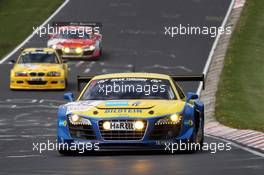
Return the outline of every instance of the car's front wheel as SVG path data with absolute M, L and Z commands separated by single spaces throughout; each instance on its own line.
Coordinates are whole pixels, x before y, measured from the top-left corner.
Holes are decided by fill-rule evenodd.
M 59 154 L 64 155 L 72 155 L 72 152 L 68 150 L 59 149 L 59 151 L 58 149 Z
M 68 79 L 66 77 L 64 81 L 65 81 L 65 90 L 68 86 Z
M 197 124 L 194 128 L 194 130 L 192 136 L 189 141 L 188 144 L 189 144 L 188 148 L 189 149 L 185 151 L 188 153 L 195 153 L 197 151 L 203 150 L 202 149 L 204 141 L 204 137 L 203 128 L 201 126 L 203 125 L 198 125 L 197 127 Z

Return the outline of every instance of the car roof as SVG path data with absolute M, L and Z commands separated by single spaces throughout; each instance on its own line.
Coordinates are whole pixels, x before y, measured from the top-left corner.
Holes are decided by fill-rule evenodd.
M 84 30 L 89 26 L 61 26 L 60 25 L 59 30 L 62 29 L 67 29 L 71 30 L 72 29 L 77 29 Z
M 55 50 L 51 48 L 25 48 L 24 50 L 23 48 L 23 53 L 30 52 L 53 52 L 51 53 L 55 52 Z
M 117 78 L 150 78 L 165 79 L 170 80 L 170 76 L 164 74 L 152 73 L 112 73 L 114 74 L 109 74 L 99 75 L 94 77 L 93 80 L 98 79 Z

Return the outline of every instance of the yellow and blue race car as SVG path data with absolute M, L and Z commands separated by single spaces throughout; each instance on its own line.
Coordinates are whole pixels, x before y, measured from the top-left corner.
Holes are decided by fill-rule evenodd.
M 186 96 L 177 83 L 177 81 L 203 81 L 203 75 L 199 76 L 170 76 L 162 74 L 150 73 L 118 73 L 114 74 L 108 74 L 91 77 L 78 77 L 78 86 L 84 83 L 88 82 L 75 102 L 73 93 L 65 93 L 63 97 L 71 102 L 59 107 L 57 126 L 58 124 L 57 137 L 60 154 L 66 154 L 73 151 L 70 146 L 77 144 L 84 143 L 92 144 L 93 150 L 102 150 L 113 149 L 117 150 L 132 149 L 165 149 L 166 143 L 192 143 L 202 145 L 204 137 L 204 104 L 198 99 L 198 95 L 190 92 Z
M 28 49 L 23 49 L 22 53 L 16 61 L 11 61 L 15 64 L 10 74 L 10 89 L 65 89 L 67 84 L 68 71 L 68 67 L 66 63 L 62 61 L 62 60 L 58 55 L 54 49 L 48 48 L 26 48 Z

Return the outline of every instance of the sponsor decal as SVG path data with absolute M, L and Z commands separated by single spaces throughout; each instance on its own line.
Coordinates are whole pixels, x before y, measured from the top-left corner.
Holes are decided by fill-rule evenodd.
M 139 106 L 141 102 L 139 101 L 132 103 L 132 106 Z
M 86 101 L 84 102 L 77 102 L 69 103 L 65 105 L 67 107 L 67 111 L 66 114 L 72 113 L 73 112 L 82 111 L 86 111 L 100 104 L 102 102 L 100 101 L 95 101 L 97 102 L 91 101 Z
M 60 120 L 59 122 L 59 126 L 63 126 L 63 127 L 67 126 L 67 121 L 65 120 Z
M 106 108 L 105 113 L 142 113 L 142 110 L 140 109 L 107 109 Z
M 129 105 L 127 101 L 109 101 L 111 102 L 106 102 L 106 106 L 128 106 Z
M 193 121 L 191 120 L 186 120 L 188 121 L 184 121 L 184 125 L 193 126 Z

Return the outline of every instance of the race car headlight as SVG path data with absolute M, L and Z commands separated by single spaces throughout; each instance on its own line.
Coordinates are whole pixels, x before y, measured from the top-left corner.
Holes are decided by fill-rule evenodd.
M 142 130 L 144 127 L 144 123 L 141 121 L 136 121 L 134 125 L 136 130 Z
M 92 45 L 88 47 L 86 47 L 82 50 L 87 51 L 91 51 L 95 49 L 95 47 L 96 46 Z
M 70 114 L 72 115 L 68 115 L 69 120 L 71 124 L 76 125 L 92 125 L 89 119 L 83 117 L 75 114 Z
M 62 50 L 66 53 L 69 53 L 70 52 L 70 48 L 67 47 Z
M 27 72 L 17 72 L 16 71 L 15 76 L 24 77 L 28 75 Z
M 169 116 L 158 120 L 155 124 L 156 125 L 171 125 L 178 124 L 181 120 L 182 116 L 178 114 L 173 114 Z
M 82 53 L 83 52 L 82 48 L 79 48 L 79 47 L 75 49 L 75 52 L 78 53 Z
M 170 116 L 170 120 L 173 122 L 179 123 L 177 122 L 179 122 L 181 117 L 179 117 L 181 116 L 177 114 L 173 114 Z
M 48 71 L 47 76 L 52 77 L 57 77 L 61 75 L 60 72 L 49 72 Z
M 105 121 L 103 124 L 104 131 L 105 130 L 110 130 L 111 127 L 111 123 L 109 121 Z

